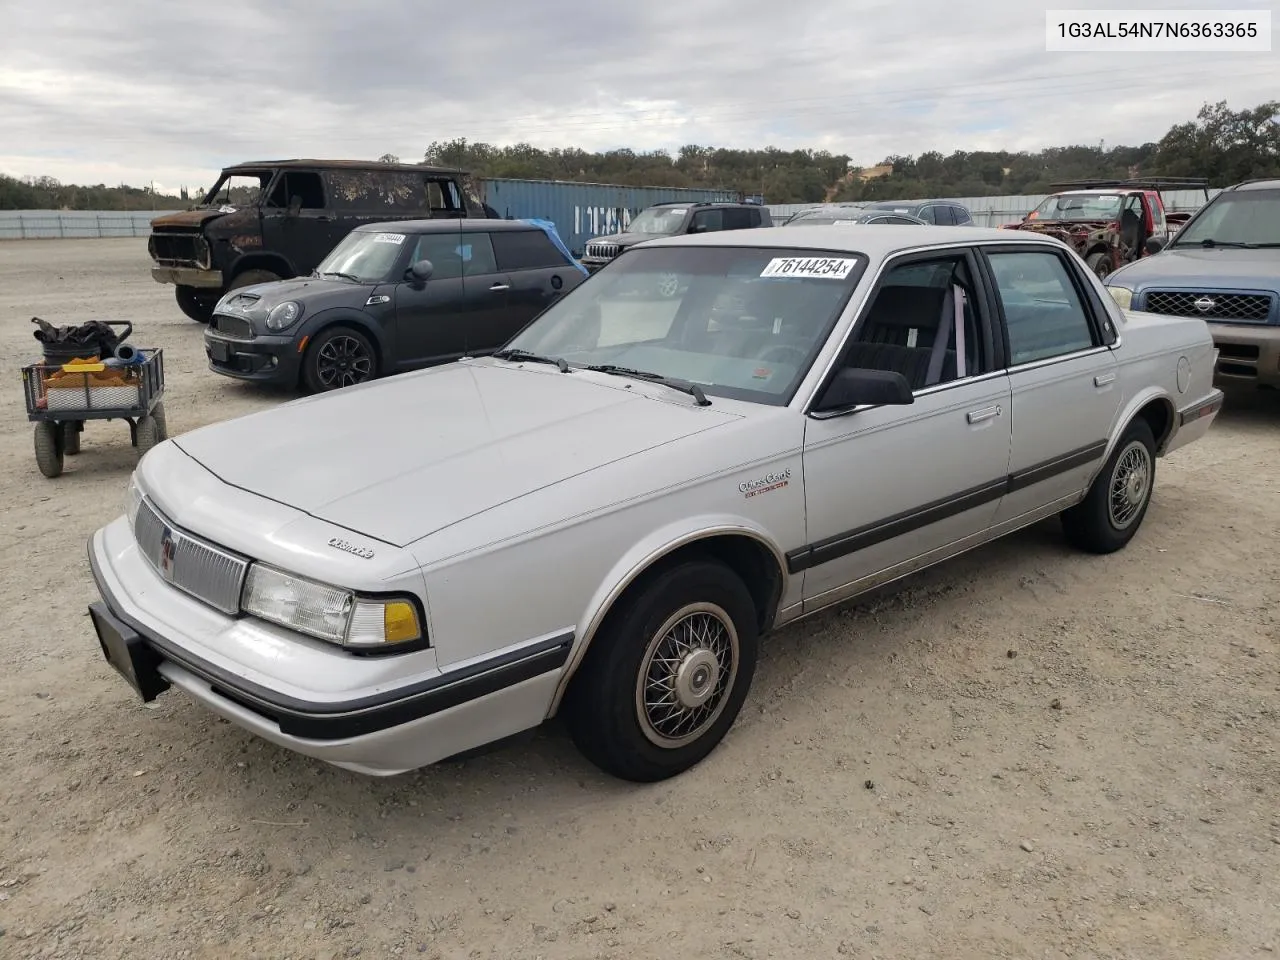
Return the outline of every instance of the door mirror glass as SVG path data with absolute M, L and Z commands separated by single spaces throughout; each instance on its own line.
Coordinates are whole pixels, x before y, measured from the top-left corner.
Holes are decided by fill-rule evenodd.
M 914 396 L 909 383 L 900 372 L 855 368 L 843 368 L 823 393 L 815 409 L 824 411 L 862 405 L 905 405 L 914 403 Z
M 1159 237 L 1149 237 L 1146 242 L 1146 252 L 1149 254 L 1155 254 L 1164 248 L 1164 243 Z
M 411 279 L 420 282 L 426 282 L 432 276 L 434 269 L 432 262 L 426 259 L 422 259 L 412 264 L 408 271 Z

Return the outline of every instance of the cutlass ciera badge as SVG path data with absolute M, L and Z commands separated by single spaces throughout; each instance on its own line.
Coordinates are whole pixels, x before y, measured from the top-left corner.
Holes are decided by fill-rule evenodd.
M 353 544 L 346 540 L 334 537 L 327 542 L 329 546 L 365 559 L 370 559 L 374 557 L 374 551 L 367 547 L 360 546 Z
M 749 498 L 788 486 L 792 471 L 789 467 L 779 471 L 771 472 L 762 477 L 740 483 L 738 488 L 745 498 Z

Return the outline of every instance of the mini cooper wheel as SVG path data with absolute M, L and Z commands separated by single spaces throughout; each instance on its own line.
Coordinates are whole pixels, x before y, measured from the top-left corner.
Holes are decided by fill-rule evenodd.
M 327 329 L 313 339 L 307 349 L 302 372 L 306 388 L 315 393 L 331 391 L 358 384 L 374 378 L 377 372 L 376 356 L 373 345 L 364 334 L 350 327 L 341 326 Z
M 573 741 L 589 760 L 608 773 L 635 782 L 652 782 L 675 776 L 699 762 L 719 743 L 735 720 L 749 691 L 757 656 L 756 608 L 741 579 L 722 564 L 694 560 L 658 574 L 628 596 L 613 610 L 591 646 L 566 699 L 566 712 Z
M 1128 426 L 1107 462 L 1094 481 L 1083 501 L 1062 514 L 1063 527 L 1069 542 L 1081 549 L 1095 553 L 1109 553 L 1121 549 L 1132 539 L 1144 519 L 1153 490 L 1155 477 L 1155 439 L 1145 419 L 1137 418 Z

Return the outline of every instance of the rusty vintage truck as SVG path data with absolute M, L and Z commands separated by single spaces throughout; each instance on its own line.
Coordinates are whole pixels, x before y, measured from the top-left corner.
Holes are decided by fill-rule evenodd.
M 1162 191 L 1195 189 L 1204 191 L 1204 200 L 1209 201 L 1208 181 L 1201 178 L 1142 178 L 1123 180 L 1078 180 L 1051 185 L 1053 192 L 1021 221 L 1004 228 L 1049 234 L 1071 245 L 1101 279 L 1125 264 L 1156 252 L 1167 243 L 1191 214 L 1168 212 L 1162 195 Z
M 354 228 L 362 223 L 443 217 L 463 218 L 499 216 L 480 200 L 473 179 L 466 171 L 418 165 L 363 161 L 293 159 L 239 164 L 225 168 L 214 186 L 190 209 L 153 219 L 148 247 L 153 262 L 152 277 L 158 282 L 174 285 L 177 303 L 186 317 L 207 324 L 218 300 L 230 289 L 310 274 L 323 257 Z

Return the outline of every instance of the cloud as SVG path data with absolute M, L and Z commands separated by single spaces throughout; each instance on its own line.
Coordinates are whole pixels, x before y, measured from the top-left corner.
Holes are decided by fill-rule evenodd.
M 1250 107 L 1275 95 L 1275 54 L 1046 53 L 1044 9 L 1078 4 L 999 0 L 836 3 L 831 0 L 656 0 L 643 4 L 587 4 L 558 0 L 529 4 L 480 0 L 448 6 L 401 0 L 367 0 L 361 7 L 334 0 L 228 0 L 183 8 L 153 0 L 116 5 L 64 0 L 55 6 L 9 4 L 0 52 L 0 172 L 53 176 L 65 182 L 210 185 L 223 165 L 244 160 L 292 157 L 375 158 L 385 152 L 416 160 L 431 141 L 461 137 L 498 143 L 526 141 L 545 147 L 675 149 L 684 144 L 829 148 L 869 165 L 890 154 L 962 149 L 1029 149 L 1071 143 L 1135 144 L 1159 138 L 1172 124 L 1190 119 L 1205 100 Z M 1266 9 L 1261 0 L 1233 0 L 1231 7 Z M 1163 0 L 1161 10 L 1207 6 Z

